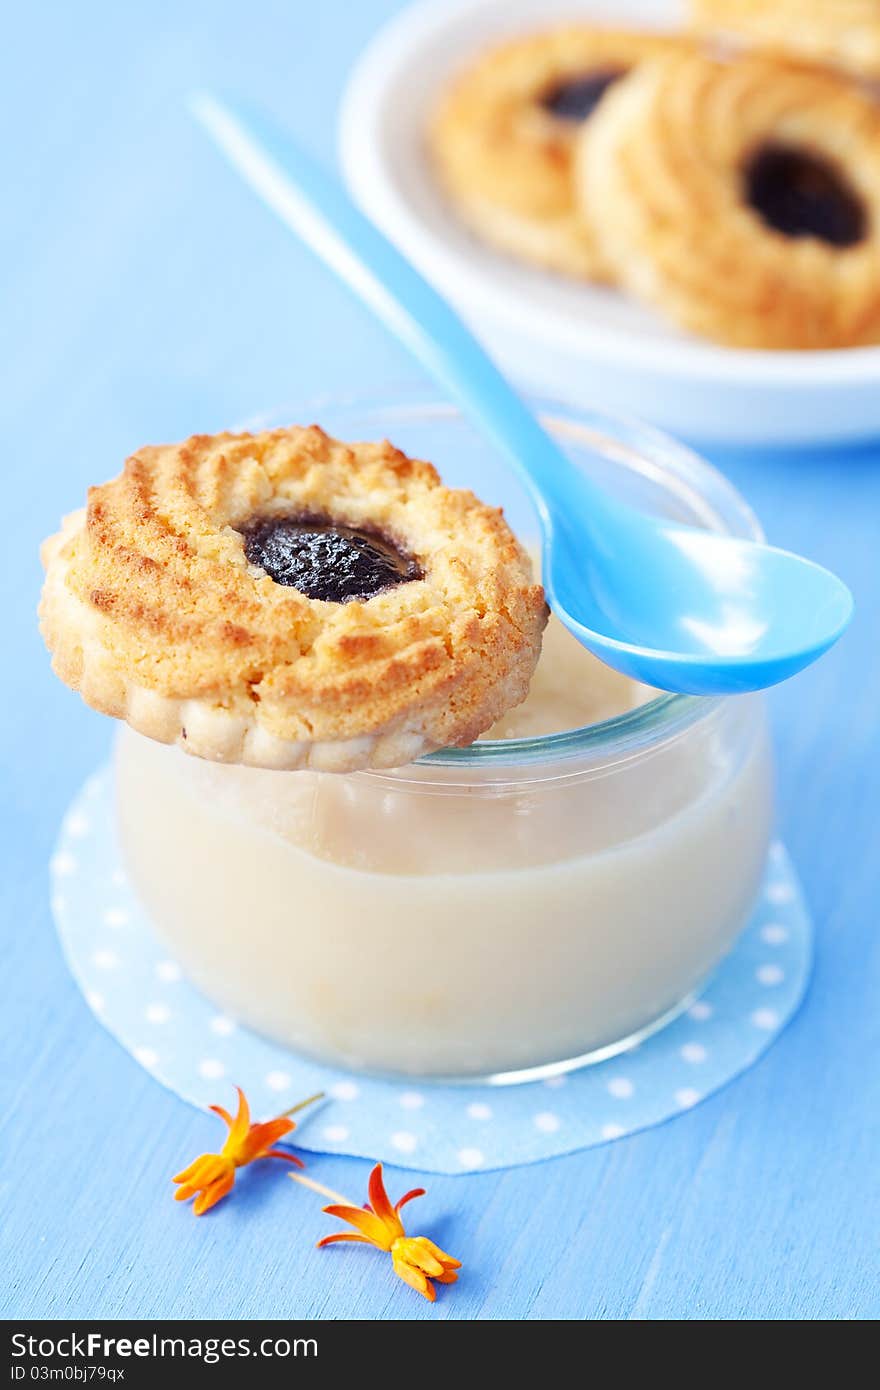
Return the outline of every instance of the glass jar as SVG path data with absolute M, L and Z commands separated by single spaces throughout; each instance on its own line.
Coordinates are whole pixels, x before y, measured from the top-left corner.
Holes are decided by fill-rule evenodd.
M 286 773 L 207 763 L 123 729 L 117 748 L 118 809 L 123 853 L 131 880 L 158 932 L 195 985 L 229 1014 L 292 1048 L 349 1068 L 414 1076 L 512 1081 L 584 1064 L 628 1047 L 683 1008 L 725 955 L 750 915 L 763 873 L 772 821 L 771 766 L 761 697 L 713 699 L 658 694 L 638 707 L 584 728 L 441 751 L 395 772 Z M 608 489 L 647 509 L 730 534 L 760 537 L 757 522 L 729 483 L 694 455 L 645 427 L 566 407 L 532 402 L 572 457 Z M 431 459 L 451 485 L 469 485 L 487 501 L 500 503 L 524 540 L 537 532 L 526 499 L 491 450 L 454 408 L 436 401 L 399 397 L 394 402 L 332 403 L 312 409 L 325 429 L 345 439 L 388 437 L 409 452 Z

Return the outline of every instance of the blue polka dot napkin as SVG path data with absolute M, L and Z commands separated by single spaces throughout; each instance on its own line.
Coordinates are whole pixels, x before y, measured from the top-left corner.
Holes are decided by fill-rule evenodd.
M 357 1155 L 423 1171 L 451 1173 L 520 1165 L 620 1138 L 691 1108 L 755 1062 L 791 1018 L 803 997 L 810 972 L 812 929 L 794 872 L 781 844 L 773 846 L 761 899 L 751 922 L 702 995 L 685 1013 L 632 1051 L 574 1073 L 524 1085 L 500 1087 L 423 1084 L 358 1077 L 309 1061 L 252 1033 L 220 1013 L 191 987 L 154 935 L 121 869 L 115 838 L 110 775 L 106 768 L 89 779 L 66 815 L 51 866 L 53 912 L 70 968 L 93 1012 L 143 1068 L 178 1095 L 200 1107 L 216 1102 L 230 1105 L 233 1082 L 246 1089 L 256 1118 L 268 1117 L 316 1091 L 325 1090 L 329 1099 L 302 1115 L 295 1137 L 301 1149 Z

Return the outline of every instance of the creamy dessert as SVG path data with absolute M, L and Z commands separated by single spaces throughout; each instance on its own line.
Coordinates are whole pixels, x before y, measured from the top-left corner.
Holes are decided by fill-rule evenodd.
M 124 731 L 117 750 L 120 832 L 128 871 L 160 934 L 198 987 L 234 1016 L 298 1050 L 354 1068 L 446 1077 L 480 1077 L 565 1062 L 623 1042 L 662 1019 L 702 983 L 738 934 L 757 894 L 770 832 L 771 798 L 768 751 L 758 701 L 696 702 L 684 727 L 640 732 L 637 705 L 649 693 L 603 666 L 552 619 L 529 697 L 491 732 L 532 743 L 505 761 L 503 746 L 474 747 L 454 762 L 424 763 L 390 774 L 279 773 L 212 765 Z M 559 751 L 545 735 L 626 713 L 621 726 L 573 736 L 574 750 Z
M 529 558 L 498 510 L 443 484 L 434 469 L 385 443 L 346 445 L 314 428 L 195 438 L 182 445 L 142 450 L 46 543 L 42 625 L 57 673 L 93 706 L 124 721 L 117 748 L 118 819 L 125 866 L 157 932 L 197 986 L 232 1016 L 300 1051 L 354 1068 L 422 1076 L 517 1079 L 541 1069 L 574 1065 L 627 1045 L 676 1011 L 713 969 L 747 920 L 761 877 L 771 827 L 769 759 L 760 700 L 659 697 L 600 664 L 555 621 L 550 621 Z M 688 457 L 672 472 L 653 435 L 633 446 L 589 427 L 566 443 L 671 514 L 714 519 L 699 499 L 700 464 Z M 467 437 L 443 436 L 459 452 Z

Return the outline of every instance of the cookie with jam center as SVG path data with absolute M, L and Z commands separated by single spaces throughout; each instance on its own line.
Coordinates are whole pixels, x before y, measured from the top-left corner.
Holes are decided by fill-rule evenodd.
M 880 6 L 876 0 L 690 0 L 694 25 L 700 32 L 786 56 L 829 64 L 867 78 L 880 78 Z
M 665 35 L 570 25 L 505 42 L 484 53 L 445 89 L 430 125 L 429 142 L 436 174 L 459 215 L 480 238 L 514 257 L 575 277 L 600 280 L 610 278 L 610 270 L 576 204 L 571 177 L 576 138 L 618 80 L 640 62 L 685 43 Z
M 314 426 L 255 434 L 196 436 L 179 445 L 143 448 L 130 458 L 118 478 L 89 490 L 87 507 L 73 514 L 43 548 L 46 576 L 40 608 L 41 625 L 57 674 L 94 708 L 125 721 L 142 734 L 207 759 L 283 769 L 307 766 L 331 771 L 400 766 L 440 746 L 469 744 L 525 696 L 538 658 L 548 610 L 528 559 L 499 512 L 466 491 L 446 488 L 431 464 L 407 457 L 387 442 L 344 444 Z
M 856 84 L 837 74 L 754 55 L 728 62 L 693 53 L 650 62 L 620 82 L 603 102 L 579 148 L 576 184 L 584 213 L 600 208 L 593 229 L 625 288 L 661 309 L 685 329 L 732 346 L 777 349 L 823 349 L 873 343 L 880 340 L 880 109 Z

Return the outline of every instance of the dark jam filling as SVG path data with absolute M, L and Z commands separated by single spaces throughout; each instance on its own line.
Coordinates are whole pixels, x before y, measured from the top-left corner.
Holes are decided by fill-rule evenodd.
M 398 584 L 422 578 L 421 570 L 413 559 L 399 550 L 389 538 L 371 529 L 350 527 L 322 516 L 300 515 L 257 520 L 242 531 L 248 561 L 263 568 L 277 584 L 293 587 L 310 598 L 340 603 L 355 599 L 367 599 Z
M 864 204 L 839 171 L 832 163 L 817 155 L 781 145 L 768 145 L 758 150 L 745 167 L 745 195 L 748 203 L 770 227 L 791 238 L 816 237 L 835 247 L 846 247 L 857 244 L 865 237 L 867 220 Z
M 565 81 L 545 94 L 541 100 L 544 108 L 559 119 L 575 122 L 584 121 L 590 116 L 610 86 L 623 75 L 623 69 L 607 69 L 596 71 Z

